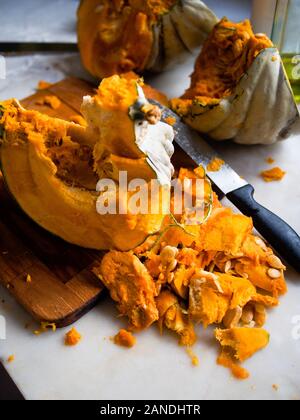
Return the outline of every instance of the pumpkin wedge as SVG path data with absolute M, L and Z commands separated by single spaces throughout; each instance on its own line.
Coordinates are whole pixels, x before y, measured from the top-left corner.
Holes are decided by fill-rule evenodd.
M 169 160 L 175 151 L 172 143 L 174 138 L 174 131 L 171 126 L 160 121 L 161 115 L 159 108 L 150 104 L 145 97 L 142 87 L 134 80 L 117 76 L 102 80 L 97 96 L 93 98 L 87 97 L 83 98 L 82 112 L 88 122 L 88 130 L 91 134 L 91 138 L 98 136 L 99 140 L 94 149 L 94 167 L 100 178 L 110 178 L 118 181 L 119 171 L 127 171 L 128 180 L 140 178 L 148 182 L 152 179 L 158 179 L 162 185 L 169 185 L 174 169 Z
M 184 121 L 201 133 L 205 133 L 215 140 L 223 140 L 234 139 L 235 143 L 248 144 L 272 144 L 287 137 L 290 133 L 299 129 L 299 113 L 293 95 L 279 52 L 265 35 L 253 33 L 250 22 L 246 20 L 240 23 L 234 23 L 224 18 L 217 24 L 206 42 L 196 63 L 190 87 L 181 98 L 172 100 L 172 108 L 183 117 Z
M 170 182 L 167 173 L 171 178 L 172 168 L 170 158 L 173 135 L 173 129 L 166 124 L 160 122 L 158 117 L 152 122 L 154 128 L 158 123 L 161 130 L 157 127 L 155 140 L 157 145 L 161 142 L 166 148 L 162 168 L 169 167 L 169 171 L 160 170 L 160 162 L 151 154 L 151 166 L 143 150 L 148 150 L 151 146 L 152 137 L 147 136 L 148 126 L 152 125 L 148 121 L 155 109 L 150 107 L 144 97 L 140 111 L 138 103 L 140 92 L 137 81 L 115 76 L 111 81 L 103 81 L 95 98 L 86 98 L 83 105 L 83 110 L 86 116 L 87 127 L 46 116 L 34 111 L 25 110 L 15 99 L 1 104 L 0 122 L 1 132 L 0 160 L 4 178 L 9 190 L 24 211 L 35 221 L 44 228 L 67 241 L 88 248 L 129 250 L 142 243 L 149 234 L 159 231 L 165 214 L 154 215 L 142 214 L 99 214 L 95 208 L 100 195 L 96 191 L 101 162 L 99 150 L 106 150 L 109 143 L 115 156 L 130 160 L 132 168 L 136 164 L 143 169 L 149 166 L 148 178 L 157 179 L 156 172 L 153 167 L 164 174 L 164 181 Z M 114 127 L 118 136 L 104 124 L 103 129 L 93 121 L 97 117 L 101 123 L 103 115 L 114 120 Z M 118 194 L 118 204 L 122 203 L 122 208 L 127 208 L 129 197 Z M 135 131 L 136 123 L 144 126 L 144 132 Z M 138 112 L 138 116 L 130 116 L 131 107 Z M 107 96 L 107 86 L 111 87 Z M 166 141 L 166 130 L 169 136 Z M 147 110 L 143 113 L 144 106 Z M 144 147 L 139 147 L 140 142 Z M 126 170 L 126 165 L 121 168 Z
M 78 10 L 78 43 L 83 63 L 87 70 L 96 77 L 101 78 L 134 70 L 140 72 L 147 70 L 159 71 L 175 61 L 183 54 L 192 51 L 201 45 L 217 22 L 217 18 L 211 10 L 200 0 L 131 0 L 127 1 L 119 0 L 82 0 Z

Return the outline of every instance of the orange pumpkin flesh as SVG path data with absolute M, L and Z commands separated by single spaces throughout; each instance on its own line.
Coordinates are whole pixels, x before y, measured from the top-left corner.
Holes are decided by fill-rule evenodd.
M 196 62 L 195 69 L 191 79 L 191 86 L 180 99 L 173 99 L 172 104 L 173 108 L 181 115 L 186 115 L 188 112 L 193 100 L 196 99 L 204 105 L 215 105 L 223 98 L 231 95 L 239 80 L 248 70 L 256 57 L 263 49 L 272 47 L 272 43 L 265 35 L 254 35 L 249 19 L 239 23 L 232 23 L 224 17 L 215 27 L 211 34 L 205 43 L 202 51 Z
M 132 70 L 141 71 L 145 68 L 151 53 L 153 42 L 153 34 L 152 27 L 157 21 L 158 17 L 170 10 L 177 0 L 130 0 L 126 2 L 122 0 L 107 0 L 100 3 L 99 0 L 83 0 L 78 11 L 78 23 L 79 45 L 84 65 L 95 76 L 107 77 L 116 74 L 127 72 Z

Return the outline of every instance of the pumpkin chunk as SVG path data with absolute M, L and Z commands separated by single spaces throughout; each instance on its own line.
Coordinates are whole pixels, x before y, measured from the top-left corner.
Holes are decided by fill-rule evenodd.
M 268 345 L 270 337 L 268 332 L 262 329 L 258 328 L 231 328 L 233 329 L 226 330 L 216 329 L 215 334 L 216 338 L 220 343 L 222 347 L 229 347 L 233 350 L 235 358 L 239 361 L 243 362 L 249 358 L 258 351 L 264 348 Z
M 224 367 L 230 369 L 234 377 L 240 380 L 244 380 L 249 378 L 250 375 L 248 371 L 238 364 L 227 351 L 223 350 L 222 350 L 217 360 L 217 362 L 219 365 Z
M 207 169 L 208 172 L 218 172 L 222 167 L 225 163 L 222 159 L 218 158 L 214 158 L 208 165 L 206 169 Z
M 101 82 L 96 96 L 83 98 L 82 112 L 88 123 L 88 129 L 92 137 L 96 136 L 98 140 L 93 150 L 94 169 L 100 178 L 109 178 L 119 182 L 119 171 L 126 171 L 128 181 L 139 178 L 147 182 L 157 178 L 162 185 L 169 185 L 174 171 L 170 158 L 174 151 L 173 145 L 174 131 L 169 125 L 160 121 L 161 113 L 158 107 L 150 104 L 147 100 L 142 89 L 144 83 L 126 75 L 124 77 L 114 76 Z
M 189 313 L 192 319 L 197 322 L 201 322 L 206 327 L 214 323 L 221 323 L 229 307 L 229 297 L 224 295 L 213 288 L 205 285 L 201 279 L 194 279 L 191 281 L 190 288 Z
M 80 333 L 74 328 L 72 328 L 65 336 L 65 345 L 68 346 L 75 346 L 81 341 L 82 337 Z
M 286 172 L 281 169 L 282 168 L 276 167 L 269 170 L 266 170 L 260 173 L 265 182 L 281 181 L 285 176 L 286 174 Z
M 190 287 L 189 312 L 193 320 L 200 322 L 206 327 L 209 325 L 216 323 L 220 324 L 228 311 L 240 307 L 244 307 L 256 294 L 256 289 L 247 279 L 236 277 L 225 274 L 202 272 L 200 270 L 190 282 Z
M 222 208 L 220 209 L 216 209 L 206 223 L 202 227 L 200 231 L 199 246 L 206 251 L 222 251 L 234 254 L 238 253 L 246 237 L 251 231 L 253 227 L 252 220 L 242 215 L 234 214 L 230 208 Z
M 158 319 L 158 313 L 155 302 L 155 297 L 157 294 L 154 281 L 145 267 L 133 253 L 124 253 L 115 251 L 111 251 L 105 255 L 100 265 L 94 268 L 95 275 L 99 275 L 104 284 L 108 289 L 113 300 L 117 302 L 121 315 L 127 316 L 130 322 L 130 327 L 134 330 L 141 330 L 147 328 Z
M 114 337 L 114 343 L 122 347 L 130 348 L 134 347 L 136 343 L 136 338 L 131 334 L 133 333 L 126 331 L 128 330 L 121 329 L 118 334 Z
M 245 273 L 249 279 L 256 287 L 272 294 L 272 296 L 276 298 L 280 295 L 285 294 L 287 290 L 287 286 L 284 277 L 283 271 L 275 270 L 276 274 L 277 272 L 279 277 L 275 278 L 269 275 L 271 274 L 273 269 L 266 265 L 255 264 L 250 261 L 242 261 L 244 262 L 237 263 L 235 269 L 239 272 Z
M 196 341 L 196 336 L 193 325 L 188 316 L 180 305 L 178 299 L 174 294 L 167 290 L 165 290 L 157 297 L 156 302 L 159 313 L 159 323 L 161 331 L 164 324 L 168 329 L 173 331 L 180 336 L 179 344 L 185 346 L 193 346 Z
M 7 358 L 7 362 L 10 363 L 14 362 L 15 360 L 15 355 L 11 355 Z

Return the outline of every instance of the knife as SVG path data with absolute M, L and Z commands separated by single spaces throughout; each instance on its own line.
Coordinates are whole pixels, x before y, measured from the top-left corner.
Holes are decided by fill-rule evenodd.
M 288 224 L 275 214 L 258 203 L 254 198 L 254 187 L 241 178 L 226 162 L 218 172 L 211 172 L 207 171 L 207 176 L 217 188 L 222 193 L 244 214 L 252 218 L 255 227 L 280 256 L 286 260 L 297 272 L 300 272 L 300 237 Z M 198 133 L 181 121 L 180 117 L 168 108 L 155 101 L 150 101 L 162 110 L 162 119 L 171 118 L 177 121 L 173 126 L 175 133 L 175 141 L 194 162 L 206 168 L 211 161 L 215 158 L 222 159 L 204 139 L 200 137 Z
M 1 362 L 0 363 L 0 401 L 20 401 L 25 399 L 3 366 Z

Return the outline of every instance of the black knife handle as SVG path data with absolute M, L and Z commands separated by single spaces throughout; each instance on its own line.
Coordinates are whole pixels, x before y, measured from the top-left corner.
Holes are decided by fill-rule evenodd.
M 254 198 L 254 189 L 252 185 L 248 185 L 228 194 L 227 197 L 242 213 L 250 217 L 252 217 L 255 227 L 258 231 L 278 253 L 282 257 L 298 272 L 300 272 L 300 237 L 287 223 L 273 213 L 256 202 Z

